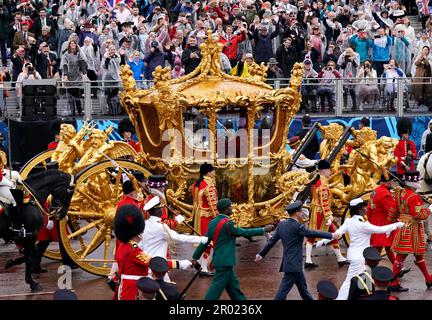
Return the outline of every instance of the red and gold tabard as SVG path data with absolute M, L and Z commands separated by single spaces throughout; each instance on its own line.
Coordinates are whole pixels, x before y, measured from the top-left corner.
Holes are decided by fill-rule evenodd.
M 389 215 L 389 221 L 394 222 L 398 219 L 406 225 L 400 229 L 397 229 L 394 238 L 392 248 L 393 251 L 400 254 L 407 254 L 422 255 L 426 252 L 426 248 L 424 232 L 422 221 L 427 219 L 431 212 L 425 202 L 411 189 L 408 188 L 404 189 L 398 189 L 396 192 L 396 199 L 398 207 L 398 213 Z
M 118 265 L 118 272 L 120 283 L 115 294 L 115 299 L 122 300 L 135 300 L 138 294 L 137 281 L 142 277 L 148 275 L 149 265 L 151 257 L 140 249 L 138 245 L 135 241 L 130 241 L 126 243 L 118 241 L 115 254 L 115 259 Z M 168 260 L 169 269 L 179 269 L 179 263 L 175 260 Z
M 331 206 L 333 199 L 328 183 L 327 179 L 321 176 L 317 181 L 312 187 L 312 196 L 311 209 L 309 221 L 309 229 L 325 231 L 329 230 L 329 226 L 326 225 L 328 219 L 332 217 Z
M 387 187 L 387 186 L 381 184 L 372 192 L 368 206 L 366 215 L 370 223 L 377 226 L 382 226 L 390 224 L 389 217 L 397 213 L 397 205 L 395 200 L 393 196 Z M 394 230 L 388 238 L 385 234 L 372 234 L 371 239 L 371 246 L 378 247 L 391 247 L 393 240 Z
M 205 235 L 207 231 L 208 227 L 208 223 L 215 217 L 219 214 L 217 209 L 217 205 L 218 197 L 217 190 L 213 181 L 210 177 L 204 177 L 198 188 L 195 183 L 192 185 L 191 189 L 193 197 L 193 207 L 194 227 L 201 235 Z
M 178 224 L 177 220 L 174 219 L 176 218 L 169 218 L 168 213 L 168 208 L 164 207 L 162 207 L 162 211 L 161 222 L 165 223 L 171 229 L 175 229 Z M 149 195 L 148 194 L 144 200 L 143 204 L 143 208 L 147 202 L 151 200 L 154 196 L 155 195 L 150 194 Z M 146 219 L 150 216 L 149 215 L 145 210 L 144 212 Z
M 413 159 L 417 159 L 417 153 L 415 145 L 413 141 L 411 140 L 407 140 L 401 139 L 396 147 L 394 153 L 395 157 L 397 160 L 397 172 L 398 174 L 402 174 L 408 170 L 402 165 L 402 162 L 405 162 L 408 154 L 408 149 L 409 151 L 410 149 L 413 154 Z M 415 170 L 414 161 L 411 161 L 409 171 L 413 171 Z

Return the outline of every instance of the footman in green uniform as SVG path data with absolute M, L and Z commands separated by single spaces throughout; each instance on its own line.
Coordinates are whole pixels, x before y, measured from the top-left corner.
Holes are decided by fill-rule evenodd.
M 274 226 L 270 225 L 260 228 L 245 229 L 236 227 L 229 217 L 232 213 L 232 204 L 230 199 L 225 198 L 219 200 L 217 204 L 217 208 L 220 214 L 210 222 L 207 233 L 208 241 L 206 244 L 200 244 L 194 253 L 192 263 L 195 264 L 212 240 L 214 249 L 213 256 L 213 264 L 215 271 L 215 276 L 205 297 L 206 300 L 218 300 L 225 289 L 232 300 L 246 300 L 245 296 L 240 289 L 240 284 L 234 271 L 234 267 L 236 263 L 236 237 L 248 237 L 262 235 L 273 230 Z

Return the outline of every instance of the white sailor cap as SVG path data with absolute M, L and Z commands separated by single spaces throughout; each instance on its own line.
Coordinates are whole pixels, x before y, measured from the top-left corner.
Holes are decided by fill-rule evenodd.
M 160 204 L 160 198 L 157 196 L 155 196 L 152 198 L 145 204 L 143 209 L 146 211 L 148 211 L 153 208 L 156 207 Z
M 364 201 L 362 198 L 356 198 L 352 200 L 351 200 L 349 204 L 351 208 L 352 207 L 356 207 L 361 204 L 365 202 Z

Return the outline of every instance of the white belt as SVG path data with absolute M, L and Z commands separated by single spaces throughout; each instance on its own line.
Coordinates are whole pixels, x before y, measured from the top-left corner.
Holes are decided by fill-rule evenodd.
M 126 275 L 122 274 L 121 276 L 121 280 L 138 280 L 144 276 L 132 275 Z

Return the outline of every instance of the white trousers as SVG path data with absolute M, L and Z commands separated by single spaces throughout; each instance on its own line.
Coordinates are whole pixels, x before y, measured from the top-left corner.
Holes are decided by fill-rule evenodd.
M 364 259 L 362 260 L 351 260 L 349 266 L 346 278 L 341 287 L 339 290 L 338 296 L 337 296 L 336 300 L 346 300 L 348 299 L 351 280 L 354 277 L 364 272 L 365 270 L 365 261 Z

